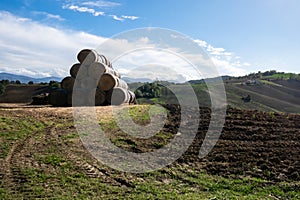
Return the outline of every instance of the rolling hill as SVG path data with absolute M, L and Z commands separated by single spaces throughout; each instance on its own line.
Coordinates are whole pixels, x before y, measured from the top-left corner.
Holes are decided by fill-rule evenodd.
M 242 82 L 240 83 L 233 83 L 227 82 L 225 85 L 227 97 L 228 104 L 234 107 L 245 109 L 254 109 L 258 110 L 279 112 L 300 113 L 300 81 L 290 80 L 283 80 L 279 81 L 275 80 L 266 81 L 262 80 L 258 80 L 258 83 L 254 85 L 247 85 Z M 245 102 L 240 98 L 245 97 L 250 94 L 251 100 L 250 102 Z
M 289 73 L 279 73 L 273 72 L 273 74 L 266 73 L 266 75 L 258 74 L 252 74 L 241 77 L 230 77 L 226 76 L 222 77 L 226 92 L 227 100 L 227 104 L 232 107 L 241 109 L 277 112 L 300 113 L 300 75 Z M 198 98 L 199 104 L 202 106 L 210 106 L 210 99 L 208 90 L 205 83 L 216 84 L 221 84 L 213 79 L 207 80 L 194 80 L 187 83 L 192 85 Z M 175 100 L 175 96 L 169 95 L 165 96 L 163 94 L 160 98 L 146 99 L 139 99 L 138 102 L 146 102 L 148 103 L 152 101 L 156 103 L 160 101 L 167 102 Z M 185 98 L 190 98 L 185 96 L 184 91 L 180 92 L 185 85 L 179 84 L 174 86 L 176 91 Z M 245 99 L 249 94 L 249 101 L 245 101 Z M 131 84 L 134 88 L 136 90 L 136 84 Z
M 3 72 L 1 73 L 0 74 L 0 80 L 4 80 L 15 81 L 19 80 L 22 83 L 28 83 L 29 81 L 33 81 L 35 83 L 47 82 L 47 83 L 51 81 L 60 81 L 63 79 L 59 77 L 51 77 L 35 78 L 22 75 L 18 75 L 9 73 L 5 73 Z
M 254 74 L 242 77 L 231 77 L 227 76 L 223 77 L 225 88 L 226 89 L 227 103 L 230 107 L 249 110 L 256 110 L 272 112 L 277 112 L 300 113 L 300 80 L 299 75 L 288 73 L 288 75 L 283 73 L 275 73 L 273 74 L 266 74 L 266 76 L 259 76 Z M 47 92 L 43 86 L 33 85 L 35 86 L 23 85 L 8 85 L 3 95 L 0 96 L 0 103 L 29 103 L 32 96 L 38 93 Z M 215 84 L 220 84 L 217 82 L 214 83 L 214 79 L 208 80 L 194 80 L 185 84 L 191 84 L 194 89 L 198 99 L 200 106 L 210 106 L 210 100 L 209 93 L 206 86 L 205 81 Z M 158 98 L 142 98 L 138 99 L 138 103 L 176 103 L 177 101 L 174 95 L 166 93 L 168 94 L 163 94 Z M 184 84 L 175 84 L 173 89 L 177 90 L 177 94 L 181 95 L 185 98 L 190 98 L 184 94 Z M 12 75 L 0 73 L 0 81 L 2 77 L 9 78 L 15 77 L 18 80 L 25 82 L 30 79 L 21 79 L 23 76 Z M 132 91 L 143 85 L 145 83 L 131 83 L 129 80 L 128 84 Z M 35 82 L 46 82 L 52 78 L 46 78 L 44 79 L 35 79 Z M 250 97 L 249 101 L 244 101 L 242 98 L 249 96 Z M 60 77 L 55 79 L 60 81 Z

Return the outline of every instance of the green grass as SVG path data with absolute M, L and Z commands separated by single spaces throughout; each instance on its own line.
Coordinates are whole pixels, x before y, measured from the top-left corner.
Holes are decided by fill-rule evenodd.
M 1 117 L 0 120 L 0 158 L 5 158 L 7 155 L 13 143 L 18 140 L 23 139 L 30 134 L 34 132 L 39 132 L 44 129 L 45 125 L 44 122 L 39 121 L 35 119 L 29 117 L 20 119 L 15 117 Z
M 7 185 L 0 181 L 0 199 L 34 199 L 38 198 L 55 199 L 300 199 L 300 182 L 270 182 L 262 179 L 242 177 L 240 178 L 226 178 L 208 174 L 200 169 L 202 168 L 193 164 L 189 165 L 176 163 L 159 170 L 152 172 L 140 174 L 133 174 L 120 172 L 113 170 L 102 164 L 98 164 L 96 168 L 103 172 L 103 175 L 97 178 L 90 177 L 86 171 L 76 164 L 79 160 L 69 157 L 70 152 L 76 153 L 81 147 L 68 143 L 79 137 L 73 129 L 67 129 L 71 125 L 64 119 L 57 119 L 55 123 L 50 121 L 42 122 L 32 118 L 0 117 L 1 141 L 16 141 L 21 140 L 30 134 L 39 133 L 35 138 L 38 142 L 42 142 L 43 149 L 39 149 L 30 153 L 37 164 L 29 166 L 24 164 L 14 166 L 14 173 L 18 173 L 16 179 L 15 185 Z M 111 131 L 118 131 L 118 127 L 112 118 L 108 116 L 100 119 L 101 125 Z M 137 118 L 147 119 L 149 107 L 137 108 L 133 108 L 130 112 L 132 116 Z M 129 146 L 137 146 L 136 142 L 123 136 L 117 136 L 114 142 L 125 148 Z M 59 130 L 62 130 L 61 135 L 57 134 L 45 140 L 43 136 L 49 136 L 49 127 L 55 127 Z M 92 159 L 88 155 L 82 154 L 82 151 L 78 151 L 78 157 L 88 163 L 92 163 Z M 161 132 L 156 135 L 164 140 L 168 139 L 164 133 Z M 120 179 L 125 180 L 129 186 L 119 183 Z M 62 147 L 67 148 L 68 152 L 62 151 Z M 157 143 L 159 149 L 163 143 Z M 10 132 L 13 136 L 6 134 L 6 132 Z M 156 113 L 161 113 L 158 109 Z M 1 157 L 0 161 L 4 161 Z
M 300 77 L 298 74 L 292 73 L 276 73 L 271 76 L 264 76 L 261 78 L 266 79 L 278 79 L 287 80 L 291 78 L 294 79 L 298 79 L 299 81 Z
M 272 183 L 259 179 L 252 179 L 248 178 L 238 179 L 228 179 L 217 176 L 211 176 L 190 167 L 183 168 L 174 166 L 165 170 L 165 169 L 136 176 L 133 175 L 131 182 L 132 187 L 127 187 L 104 183 L 102 179 L 96 178 L 91 178 L 82 173 L 71 170 L 66 173 L 66 170 L 55 173 L 44 172 L 36 168 L 31 168 L 21 169 L 20 173 L 26 181 L 19 185 L 18 192 L 12 193 L 5 190 L 0 190 L 0 196 L 2 199 L 23 197 L 28 198 L 43 197 L 59 199 L 69 199 L 73 198 L 78 199 L 162 199 L 298 199 L 300 194 L 299 188 L 295 188 L 292 184 L 286 183 Z M 114 172 L 110 178 L 118 177 L 121 174 Z M 28 193 L 23 193 L 19 191 L 25 191 Z M 129 173 L 124 176 L 131 176 Z
M 53 154 L 55 155 L 50 155 L 52 154 L 40 157 L 40 160 L 45 164 L 54 166 L 58 166 L 62 163 L 66 161 L 65 160 L 63 157 Z
M 260 83 L 264 84 L 269 85 L 275 86 L 282 87 L 282 85 L 277 84 L 273 82 L 265 80 L 260 80 Z

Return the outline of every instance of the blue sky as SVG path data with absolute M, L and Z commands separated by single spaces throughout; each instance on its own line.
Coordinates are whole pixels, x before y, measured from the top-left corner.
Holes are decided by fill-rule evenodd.
M 96 1 L 84 0 L 1 0 L 0 5 L 0 71 L 10 72 L 34 76 L 66 76 L 71 65 L 76 62 L 76 55 L 81 48 L 95 48 L 105 39 L 127 30 L 144 27 L 160 27 L 175 30 L 192 38 L 209 54 L 222 75 L 241 75 L 260 70 L 262 71 L 272 69 L 283 71 L 300 73 L 299 67 L 300 63 L 299 57 L 300 47 L 300 1 L 294 0 L 253 0 L 249 1 L 231 0 L 224 1 L 210 0 L 129 0 Z M 121 71 L 127 71 L 121 67 Z

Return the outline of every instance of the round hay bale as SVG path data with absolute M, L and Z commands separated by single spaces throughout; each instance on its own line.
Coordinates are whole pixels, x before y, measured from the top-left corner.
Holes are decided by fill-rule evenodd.
M 94 79 L 89 77 L 87 77 L 81 80 L 80 81 L 80 88 L 87 90 L 92 90 L 97 88 L 97 80 Z
M 68 91 L 72 91 L 73 89 L 74 84 L 75 80 L 73 77 L 67 76 L 69 77 L 66 77 L 62 80 L 61 85 L 62 88 Z
M 71 77 L 76 78 L 78 72 L 81 66 L 81 64 L 79 63 L 75 63 L 75 65 L 74 63 L 70 69 L 70 73 Z
M 98 83 L 98 88 L 99 88 L 104 91 L 107 91 L 111 89 L 117 85 L 117 77 L 114 76 L 114 75 L 107 73 L 106 73 L 102 75 Z
M 112 67 L 111 61 L 110 63 L 107 58 L 103 55 L 97 54 L 99 53 L 95 50 L 89 49 L 83 49 L 78 53 L 77 58 L 79 62 L 85 64 L 85 65 L 89 65 L 93 63 L 94 62 L 98 62 L 103 63 L 109 67 L 113 68 Z
M 127 90 L 129 88 L 127 84 L 124 80 L 117 78 L 117 85 L 114 87 L 121 87 Z
M 119 87 L 114 87 L 116 88 L 113 88 L 110 101 L 111 105 L 120 105 L 124 103 L 129 103 L 130 99 L 130 96 L 127 90 L 123 88 Z
M 53 106 L 58 107 L 67 106 L 67 91 L 63 89 L 59 88 L 59 89 L 52 90 L 49 95 L 49 103 Z
M 95 62 L 91 64 L 88 69 L 88 76 L 95 79 L 99 79 L 99 77 L 101 77 L 106 71 L 106 69 L 107 67 L 101 63 L 97 62 Z
M 100 79 L 98 83 L 98 88 L 99 88 L 104 91 L 108 91 L 115 87 L 121 87 L 125 89 L 128 89 L 128 86 L 126 82 L 120 79 L 114 75 L 109 73 L 104 73 Z
M 88 76 L 93 78 L 95 79 L 99 79 L 99 77 L 100 77 L 105 73 L 109 73 L 114 75 L 118 77 L 119 78 L 120 78 L 120 74 L 112 68 L 109 67 L 105 64 L 103 63 L 95 62 L 91 64 L 88 69 Z
M 130 97 L 129 103 L 131 104 L 135 104 L 136 102 L 136 98 L 134 92 L 133 92 L 129 90 L 128 89 L 128 93 Z
M 78 63 L 75 63 L 75 65 L 74 63 L 70 69 L 70 73 L 71 77 L 79 79 L 82 79 L 88 76 L 88 66 Z
M 81 63 L 83 63 L 87 56 L 91 51 L 90 49 L 84 49 L 80 51 L 77 55 L 77 60 Z
M 72 106 L 91 106 L 92 104 L 91 92 L 88 90 L 80 88 L 75 88 L 72 93 L 72 97 L 71 98 L 72 102 Z
M 95 98 L 95 106 L 99 106 L 104 105 L 106 98 L 105 92 L 99 89 L 96 89 Z
M 105 91 L 105 98 L 107 103 L 110 104 L 111 104 L 111 98 L 113 90 L 112 88 L 111 90 L 107 91 Z
M 72 106 L 72 98 L 73 92 L 68 92 L 67 97 L 67 102 L 68 106 Z
M 120 80 L 121 78 L 121 74 L 117 71 L 116 70 L 114 75 L 118 77 Z
M 76 79 L 80 80 L 85 78 L 88 77 L 88 70 L 89 66 L 87 65 L 85 65 L 81 64 L 80 68 L 77 73 L 76 75 Z

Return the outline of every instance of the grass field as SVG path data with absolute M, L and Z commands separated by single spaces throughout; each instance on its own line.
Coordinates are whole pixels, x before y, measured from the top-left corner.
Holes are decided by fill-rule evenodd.
M 1 143 L 0 150 L 0 199 L 29 199 L 40 198 L 63 199 L 300 199 L 300 183 L 297 177 L 290 179 L 272 179 L 272 168 L 259 173 L 260 165 L 254 163 L 252 168 L 257 168 L 252 172 L 257 174 L 264 173 L 260 176 L 243 174 L 230 170 L 227 165 L 231 160 L 221 161 L 217 149 L 203 161 L 190 156 L 194 153 L 187 154 L 185 158 L 180 159 L 174 163 L 157 171 L 139 174 L 135 174 L 116 171 L 99 162 L 91 156 L 83 146 L 74 126 L 71 108 L 36 108 L 32 107 L 22 108 L 18 107 L 14 108 L 1 108 L 0 127 L 0 139 Z M 139 140 L 130 140 L 121 133 L 110 114 L 111 107 L 96 108 L 99 114 L 99 122 L 109 133 L 114 134 L 116 145 L 129 149 L 134 146 L 144 151 L 142 147 L 161 148 L 151 141 L 145 145 L 141 144 Z M 256 112 L 244 114 L 239 111 L 232 110 L 228 114 L 228 122 L 227 127 L 244 118 L 258 121 L 263 116 L 266 122 L 274 120 L 272 116 L 285 121 L 277 122 L 278 126 L 293 122 L 285 120 L 299 120 L 292 115 L 274 115 Z M 136 106 L 131 109 L 130 114 L 136 122 L 141 124 L 149 122 L 148 106 Z M 163 138 L 168 134 L 172 134 L 173 129 L 165 128 L 166 134 L 157 135 L 156 141 L 162 138 L 163 143 L 168 141 Z M 285 148 L 291 148 L 292 144 L 299 145 L 299 139 L 295 135 L 294 139 L 286 139 L 286 141 L 293 142 Z M 213 169 L 218 169 L 218 164 L 230 174 L 219 173 L 213 173 Z M 235 153 L 242 152 L 237 142 L 228 145 L 236 148 Z M 250 131 L 259 125 L 245 125 L 244 129 Z M 246 160 L 238 159 L 237 164 L 244 167 Z M 229 155 L 225 147 L 222 151 L 225 156 Z M 252 144 L 249 139 L 242 139 L 241 142 L 249 141 L 248 146 Z M 224 138 L 220 141 L 238 141 Z M 290 131 L 279 130 L 284 133 Z M 264 150 L 268 152 L 267 145 Z M 243 138 L 243 132 L 239 132 Z M 238 134 L 234 131 L 233 136 Z M 294 133 L 300 135 L 299 131 Z

